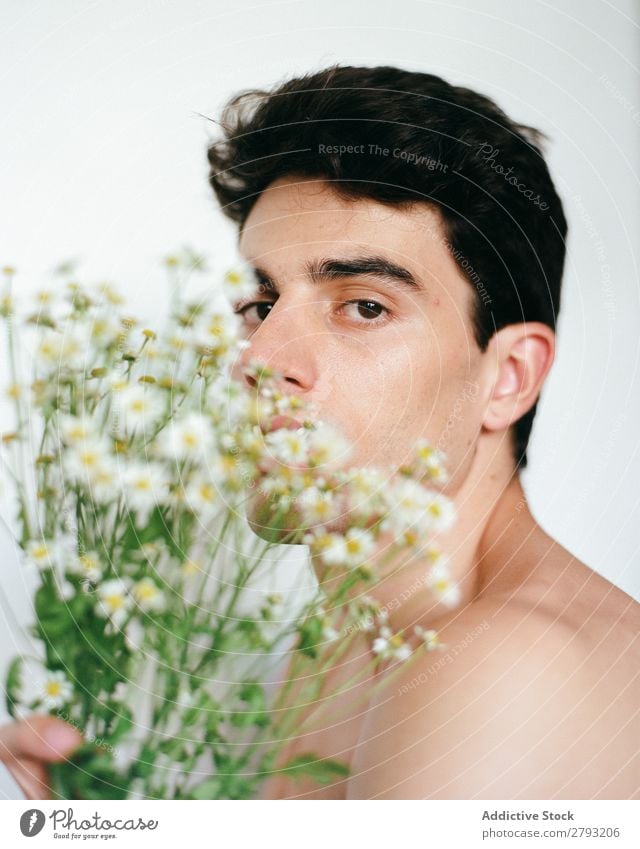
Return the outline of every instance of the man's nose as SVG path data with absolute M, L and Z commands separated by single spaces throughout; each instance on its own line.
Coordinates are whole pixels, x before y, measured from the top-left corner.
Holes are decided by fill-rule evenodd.
M 284 394 L 303 394 L 309 392 L 313 386 L 316 378 L 316 362 L 314 354 L 318 340 L 318 335 L 302 317 L 303 308 L 287 308 L 277 302 L 271 309 L 268 315 L 248 337 L 249 344 L 241 353 L 232 370 L 232 377 L 252 389 L 256 388 L 257 380 L 245 371 L 247 366 L 256 362 L 272 369 L 279 374 L 278 385 Z

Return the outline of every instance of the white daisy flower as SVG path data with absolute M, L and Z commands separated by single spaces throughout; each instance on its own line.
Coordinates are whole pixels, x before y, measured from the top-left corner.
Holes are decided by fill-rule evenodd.
M 369 509 L 375 509 L 377 502 L 388 483 L 390 474 L 380 469 L 374 468 L 361 468 L 351 472 L 347 473 L 344 479 L 348 486 L 351 499 L 355 506 L 358 506 L 366 501 L 371 505 Z
M 73 693 L 73 688 L 71 683 L 62 670 L 54 671 L 44 670 L 44 679 L 40 687 L 40 698 L 42 706 L 49 710 L 62 707 L 71 700 Z
M 370 531 L 359 528 L 350 528 L 346 533 L 344 537 L 346 561 L 346 565 L 353 567 L 360 566 L 368 557 L 372 555 L 375 549 L 376 543 L 374 535 Z
M 454 504 L 444 496 L 427 488 L 410 478 L 403 478 L 397 481 L 390 481 L 384 494 L 387 507 L 387 515 L 382 524 L 382 531 L 390 530 L 398 537 L 402 537 L 409 530 L 413 531 L 403 542 L 415 545 L 421 535 L 427 535 L 450 527 L 454 518 Z
M 388 652 L 392 635 L 391 629 L 386 626 L 384 626 L 379 629 L 379 633 L 372 643 L 372 649 L 374 653 L 380 655 Z
M 40 290 L 35 293 L 35 301 L 42 307 L 50 307 L 58 303 L 60 296 L 58 291 L 48 289 L 50 290 Z
M 444 483 L 449 479 L 445 469 L 446 454 L 435 448 L 425 439 L 421 439 L 416 442 L 414 449 L 414 457 L 411 467 L 412 473 L 420 477 L 426 474 L 429 479 L 436 483 Z
M 86 485 L 94 502 L 101 504 L 107 504 L 112 502 L 115 489 L 119 483 L 117 472 L 117 466 L 114 458 L 110 457 L 105 457 L 102 462 L 97 465 L 87 474 Z
M 86 439 L 79 439 L 70 445 L 64 456 L 64 467 L 67 477 L 74 482 L 85 485 L 90 480 L 101 470 L 110 457 L 111 453 L 111 447 L 108 441 L 101 437 L 90 437 Z
M 185 488 L 185 500 L 190 510 L 198 515 L 202 518 L 216 512 L 221 507 L 220 495 L 212 479 L 204 474 L 198 474 L 193 477 Z
M 451 578 L 449 572 L 444 563 L 436 563 L 427 574 L 427 584 L 444 604 L 449 607 L 454 607 L 460 602 L 461 594 L 459 587 Z
M 25 558 L 27 563 L 40 569 L 44 569 L 50 567 L 56 569 L 62 569 L 65 565 L 74 555 L 76 542 L 74 534 L 58 532 L 53 538 L 43 538 L 28 541 L 25 547 Z
M 414 632 L 425 646 L 427 650 L 432 650 L 442 645 L 440 642 L 439 636 L 437 631 L 432 629 L 425 629 L 418 625 L 414 627 Z
M 389 640 L 385 640 L 384 637 L 376 637 L 372 644 L 371 648 L 374 654 L 384 654 L 387 650 L 389 646 Z
M 315 467 L 332 466 L 344 463 L 352 452 L 352 445 L 342 433 L 336 427 L 324 422 L 319 422 L 315 428 L 309 431 L 308 444 L 309 464 Z
M 203 574 L 204 570 L 202 562 L 192 557 L 189 557 L 181 563 L 180 567 L 182 574 L 186 577 L 192 577 L 199 574 Z
M 129 435 L 135 429 L 142 429 L 154 425 L 163 415 L 165 411 L 165 403 L 163 398 L 155 388 L 146 384 L 130 384 L 117 393 L 115 400 L 113 413 L 119 419 L 122 426 Z
M 303 428 L 292 430 L 281 428 L 270 432 L 265 437 L 265 444 L 272 457 L 279 462 L 285 464 L 308 465 L 308 431 Z
M 114 626 L 118 627 L 125 621 L 128 616 L 132 606 L 132 598 L 130 594 L 128 582 L 122 579 L 116 578 L 105 582 L 98 587 L 97 591 L 98 597 L 98 601 L 96 605 L 96 613 L 101 617 L 110 619 Z
M 88 551 L 72 559 L 67 568 L 72 574 L 77 575 L 86 581 L 95 582 L 101 578 L 103 571 L 102 565 L 95 551 Z
M 135 600 L 142 611 L 147 612 L 161 612 L 165 607 L 166 602 L 164 594 L 154 582 L 149 578 L 143 578 L 134 585 L 132 592 Z
M 397 660 L 401 662 L 405 661 L 411 656 L 412 652 L 411 646 L 408 643 L 404 642 L 394 649 L 393 653 L 393 657 Z
M 85 366 L 87 353 L 89 349 L 87 335 L 83 333 L 77 328 L 67 328 L 63 331 L 46 328 L 43 333 L 35 352 L 36 359 L 44 366 L 57 369 L 63 367 L 71 369 L 81 369 Z
M 119 369 L 114 368 L 107 376 L 107 383 L 113 393 L 118 394 L 124 390 L 129 386 L 129 380 L 125 372 Z
M 430 519 L 432 531 L 439 531 L 449 529 L 453 524 L 455 517 L 455 510 L 453 502 L 446 497 L 435 492 L 431 497 L 427 510 Z
M 206 457 L 208 453 L 212 451 L 214 438 L 213 428 L 208 418 L 196 413 L 191 413 L 178 422 L 172 421 L 162 433 L 159 440 L 159 449 L 164 456 L 173 460 L 197 459 Z
M 433 495 L 417 482 L 411 479 L 401 479 L 390 484 L 385 495 L 387 501 L 391 522 L 403 527 L 423 522 L 431 499 Z
M 67 445 L 78 445 L 84 442 L 90 441 L 97 437 L 98 434 L 95 421 L 88 416 L 81 417 L 65 414 L 61 414 L 58 419 L 59 431 L 62 438 Z
M 391 629 L 384 625 L 380 630 L 379 635 L 373 642 L 372 647 L 372 651 L 381 658 L 386 659 L 394 659 L 402 662 L 408 659 L 412 655 L 412 650 L 409 644 L 403 640 L 401 634 L 392 635 Z
M 167 476 L 163 467 L 159 464 L 151 462 L 134 462 L 125 467 L 122 479 L 124 487 L 126 503 L 130 510 L 137 512 L 139 521 L 144 522 L 153 508 L 160 503 L 164 503 L 168 494 L 168 487 Z
M 375 538 L 369 531 L 357 528 L 351 528 L 343 535 L 336 533 L 328 533 L 318 530 L 307 533 L 303 538 L 303 543 L 310 546 L 312 554 L 318 556 L 325 565 L 334 566 L 342 565 L 348 568 L 356 568 L 363 565 L 364 561 L 375 550 Z
M 329 491 L 324 491 L 315 486 L 310 486 L 302 491 L 295 504 L 299 509 L 302 515 L 305 524 L 310 525 L 325 523 L 337 516 L 340 508 L 336 503 L 335 494 Z
M 326 565 L 345 565 L 347 559 L 347 555 L 345 538 L 339 534 L 333 533 L 308 533 L 303 538 L 303 543 L 309 545 L 313 554 L 320 557 L 321 561 Z
M 110 316 L 101 316 L 92 320 L 89 326 L 89 331 L 93 342 L 104 348 L 108 348 L 116 344 L 120 339 L 122 332 L 122 325 Z
M 224 359 L 226 355 L 232 351 L 236 343 L 240 324 L 239 317 L 231 312 L 214 312 L 203 314 L 191 329 L 190 342 L 195 348 L 203 348 L 217 359 Z
M 39 540 L 32 540 L 28 541 L 25 547 L 25 553 L 28 561 L 39 569 L 54 568 L 58 560 L 59 554 L 54 540 L 50 539 L 43 539 Z
M 256 294 L 258 290 L 258 284 L 255 273 L 248 263 L 238 262 L 235 266 L 229 269 L 224 275 L 222 283 L 223 292 L 229 300 L 233 306 L 239 301 Z
M 211 457 L 207 458 L 207 468 L 210 478 L 215 482 L 218 487 L 234 492 L 241 490 L 247 478 L 247 471 L 243 459 L 237 454 L 214 453 Z
M 237 442 L 245 457 L 250 457 L 253 462 L 261 457 L 265 447 L 264 437 L 260 429 L 256 426 L 251 428 L 242 430 L 237 434 Z

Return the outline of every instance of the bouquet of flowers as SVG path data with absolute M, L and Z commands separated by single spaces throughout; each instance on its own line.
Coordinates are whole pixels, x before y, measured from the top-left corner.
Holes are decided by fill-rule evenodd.
M 253 798 L 270 774 L 307 775 L 321 784 L 348 773 L 346 765 L 306 753 L 278 766 L 278 756 L 292 728 L 300 731 L 300 709 L 321 697 L 323 674 L 347 649 L 355 634 L 370 634 L 374 665 L 403 665 L 419 652 L 438 647 L 436 632 L 391 633 L 385 613 L 367 593 L 387 558 L 419 546 L 452 521 L 451 504 L 429 484 L 445 480 L 443 456 L 422 440 L 415 448 L 413 462 L 400 469 L 346 469 L 349 445 L 336 430 L 315 418 L 299 398 L 281 394 L 276 374 L 257 362 L 247 366 L 255 390 L 231 379 L 228 368 L 248 343 L 240 338 L 231 302 L 254 288 L 252 277 L 242 265 L 230 270 L 204 300 L 178 298 L 182 274 L 204 269 L 204 260 L 187 250 L 166 260 L 173 282 L 172 306 L 164 330 L 157 333 L 130 316 L 113 286 L 80 286 L 70 263 L 57 270 L 58 286 L 37 294 L 35 308 L 23 316 L 12 300 L 13 268 L 4 268 L 6 288 L 0 304 L 7 339 L 13 426 L 2 433 L 3 468 L 15 487 L 17 534 L 26 567 L 36 575 L 31 653 L 14 658 L 6 678 L 6 707 L 13 717 L 48 710 L 80 728 L 86 741 L 67 762 L 51 767 L 54 794 L 62 798 L 152 798 L 227 799 Z M 322 584 L 289 616 L 268 581 L 287 542 L 306 545 L 328 569 L 330 593 Z M 424 564 L 433 587 L 446 600 L 454 592 L 442 553 L 427 546 Z M 274 669 L 285 657 L 289 664 L 274 694 L 269 689 Z M 296 430 L 276 426 L 283 415 L 302 423 Z M 373 556 L 383 533 L 390 540 L 381 559 Z M 327 529 L 338 516 L 345 519 L 340 531 Z

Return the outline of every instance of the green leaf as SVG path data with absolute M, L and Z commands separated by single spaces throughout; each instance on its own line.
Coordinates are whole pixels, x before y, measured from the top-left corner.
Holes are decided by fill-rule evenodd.
M 144 544 L 161 539 L 165 542 L 174 556 L 180 557 L 184 555 L 167 524 L 161 507 L 156 507 L 151 512 L 144 528 L 137 529 L 131 511 L 126 516 L 126 529 L 120 541 L 124 556 L 128 552 L 137 550 Z
M 129 779 L 121 775 L 115 768 L 112 755 L 97 747 L 92 743 L 86 743 L 74 751 L 67 761 L 49 765 L 49 774 L 53 791 L 62 799 L 114 799 L 118 800 L 127 798 L 129 791 Z
M 7 673 L 5 689 L 6 689 L 5 700 L 6 708 L 8 713 L 12 718 L 16 718 L 15 708 L 20 699 L 21 678 L 23 658 L 18 655 L 11 663 Z
M 194 800 L 214 800 L 223 798 L 221 794 L 225 783 L 226 776 L 212 776 L 199 784 L 188 793 L 188 798 Z
M 319 617 L 311 617 L 301 624 L 299 628 L 300 639 L 297 648 L 302 653 L 312 658 L 316 658 L 318 653 L 317 647 L 322 641 L 323 623 Z
M 146 744 L 141 751 L 136 761 L 131 766 L 130 775 L 131 779 L 136 778 L 147 779 L 153 771 L 157 752 L 152 746 Z
M 165 755 L 176 762 L 182 762 L 186 756 L 185 749 L 186 738 L 175 736 L 160 741 L 157 746 L 159 752 Z
M 263 688 L 258 682 L 245 682 L 241 687 L 239 693 L 239 697 L 247 706 L 247 710 L 240 712 L 234 712 L 230 714 L 231 723 L 237 727 L 245 727 L 253 725 L 264 727 L 269 724 L 269 719 L 266 709 L 266 701 Z
M 308 776 L 320 784 L 327 784 L 337 778 L 343 778 L 349 776 L 350 772 L 348 765 L 340 761 L 329 759 L 319 759 L 312 753 L 304 753 L 291 760 L 284 767 L 274 772 L 285 774 L 296 780 L 304 776 Z
M 235 774 L 231 766 L 227 773 L 211 776 L 206 779 L 188 792 L 185 798 L 195 800 L 251 799 L 253 793 L 253 783 L 250 777 Z
M 207 731 L 207 739 L 217 735 L 217 728 L 222 718 L 222 711 L 219 703 L 205 690 L 201 690 L 198 694 L 196 703 L 192 706 L 184 710 L 181 721 L 184 727 L 190 727 L 199 722 L 204 721 Z
M 117 716 L 114 726 L 109 732 L 109 743 L 115 743 L 119 741 L 129 732 L 133 725 L 133 715 L 130 709 L 123 705 L 119 705 Z

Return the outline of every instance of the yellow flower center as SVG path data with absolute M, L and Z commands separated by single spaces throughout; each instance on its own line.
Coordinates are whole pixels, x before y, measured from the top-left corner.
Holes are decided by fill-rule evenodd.
M 188 575 L 196 574 L 197 572 L 201 571 L 201 568 L 197 561 L 191 559 L 187 559 L 182 565 L 182 569 L 185 574 Z
M 82 566 L 86 571 L 90 571 L 97 568 L 97 560 L 94 558 L 87 555 L 82 555 L 79 559 Z
M 350 554 L 358 554 L 361 550 L 361 544 L 359 540 L 355 539 L 351 539 L 347 541 L 346 546 L 347 552 Z
M 94 467 L 98 464 L 99 460 L 97 453 L 92 451 L 84 451 L 81 455 L 81 460 L 85 467 Z
M 216 500 L 216 494 L 214 488 L 209 484 L 202 484 L 199 488 L 199 493 L 201 497 L 205 500 L 212 502 Z

